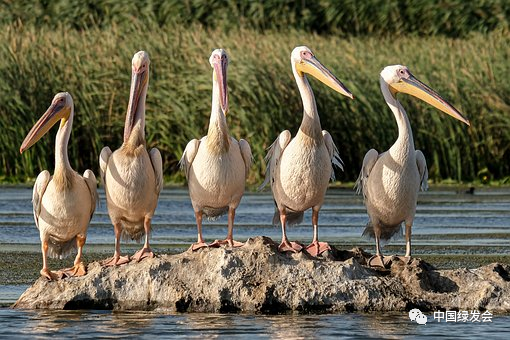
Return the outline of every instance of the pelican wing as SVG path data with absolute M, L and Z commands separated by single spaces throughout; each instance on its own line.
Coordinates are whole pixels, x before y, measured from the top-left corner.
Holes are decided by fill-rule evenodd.
M 51 179 L 51 176 L 48 170 L 43 170 L 38 176 L 34 185 L 32 198 L 34 219 L 38 229 L 39 227 L 38 219 L 40 214 L 43 196 L 46 190 L 47 186 Z
M 245 176 L 247 179 L 253 158 L 251 150 L 249 143 L 245 140 L 244 139 L 240 139 L 239 141 L 239 145 L 242 157 L 244 162 L 245 168 Z
M 153 147 L 150 151 L 150 157 L 151 161 L 154 171 L 156 179 L 156 190 L 158 194 L 159 194 L 163 186 L 163 177 L 162 162 L 162 158 L 160 153 L 158 149 Z
M 420 182 L 421 190 L 423 191 L 427 191 L 428 189 L 428 170 L 426 162 L 426 160 L 423 154 L 420 150 L 416 150 L 416 164 L 417 162 L 418 169 L 420 176 Z
M 194 139 L 190 141 L 187 145 L 179 163 L 181 170 L 184 170 L 187 180 L 189 175 L 189 170 L 194 159 L 198 151 L 200 144 L 205 137 L 200 140 Z
M 332 164 L 332 165 L 337 167 L 343 171 L 343 162 L 340 157 L 339 154 L 338 150 L 330 134 L 325 130 L 322 131 L 322 132 L 325 144 L 327 149 L 329 153 Z M 332 169 L 331 176 L 331 180 L 334 181 L 335 179 L 335 175 L 333 167 Z
M 107 146 L 102 149 L 99 160 L 100 166 L 100 175 L 103 186 L 107 187 L 106 186 L 105 179 L 106 179 L 105 175 L 106 175 L 107 168 L 109 159 L 112 154 L 112 153 L 111 149 Z
M 92 205 L 91 203 L 91 212 L 90 210 L 91 219 L 95 210 L 97 202 L 98 202 L 97 197 L 98 197 L 97 190 L 97 182 L 96 178 L 94 174 L 91 170 L 88 169 L 84 172 L 83 177 L 84 179 L 90 192 Z
M 265 160 L 267 164 L 265 178 L 264 182 L 259 186 L 258 190 L 260 190 L 266 186 L 275 176 L 276 167 L 280 160 L 282 154 L 285 149 L 291 140 L 291 134 L 289 130 L 284 130 L 286 131 L 281 132 L 279 136 L 269 148 Z
M 364 199 L 366 196 L 366 192 L 365 188 L 368 178 L 373 167 L 377 161 L 379 157 L 379 153 L 374 149 L 370 149 L 366 154 L 364 158 L 362 168 L 360 172 L 359 176 L 355 184 L 355 187 L 358 194 L 363 193 Z

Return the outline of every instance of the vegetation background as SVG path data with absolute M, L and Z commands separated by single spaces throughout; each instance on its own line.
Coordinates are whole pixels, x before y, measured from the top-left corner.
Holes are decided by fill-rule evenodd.
M 76 115 L 69 150 L 72 166 L 81 173 L 88 167 L 97 173 L 99 152 L 105 144 L 114 149 L 120 146 L 130 83 L 130 64 L 133 53 L 143 48 L 151 55 L 151 74 L 147 104 L 146 134 L 149 147 L 157 146 L 163 154 L 166 180 L 183 184 L 184 178 L 177 164 L 188 141 L 202 136 L 207 132 L 211 97 L 211 70 L 207 59 L 214 48 L 225 47 L 231 59 L 228 76 L 230 111 L 228 117 L 231 134 L 250 141 L 255 159 L 249 181 L 251 185 L 259 184 L 263 176 L 265 150 L 282 130 L 297 131 L 302 115 L 301 101 L 292 75 L 289 58 L 291 50 L 298 45 L 308 45 L 320 60 L 354 93 L 352 102 L 312 79 L 323 128 L 331 132 L 345 163 L 345 171 L 336 177 L 342 182 L 352 182 L 357 177 L 364 155 L 369 148 L 385 151 L 397 137 L 396 124 L 380 93 L 378 75 L 383 67 L 397 63 L 407 65 L 417 77 L 434 88 L 471 120 L 470 128 L 416 99 L 405 96 L 400 97 L 411 119 L 416 145 L 426 155 L 431 181 L 445 181 L 510 183 L 510 1 L 504 0 L 345 0 L 341 1 L 241 0 L 123 0 L 2 0 L 0 4 L 0 155 L 0 180 L 4 182 L 31 182 L 42 169 L 53 169 L 55 127 L 50 135 L 20 156 L 19 146 L 33 124 L 47 108 L 55 93 L 66 90 L 73 95 Z

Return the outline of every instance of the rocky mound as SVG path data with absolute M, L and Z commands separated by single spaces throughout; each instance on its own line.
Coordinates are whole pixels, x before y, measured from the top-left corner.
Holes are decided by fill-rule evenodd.
M 288 311 L 321 312 L 364 311 L 401 311 L 419 307 L 422 311 L 449 310 L 488 310 L 492 312 L 510 312 L 510 265 L 494 264 L 474 269 L 438 270 L 418 258 L 407 264 L 395 259 L 390 270 L 376 270 L 364 266 L 370 255 L 357 248 L 350 251 L 338 251 L 334 248 L 321 259 L 313 258 L 305 253 L 291 254 L 282 254 L 277 251 L 277 245 L 267 237 L 251 238 L 242 248 L 204 248 L 196 252 L 189 251 L 175 255 L 160 255 L 155 258 L 116 267 L 102 268 L 98 262 L 88 264 L 88 275 L 49 282 L 41 277 L 17 301 L 13 308 L 84 309 L 146 310 L 164 310 L 182 312 L 252 312 L 275 313 Z

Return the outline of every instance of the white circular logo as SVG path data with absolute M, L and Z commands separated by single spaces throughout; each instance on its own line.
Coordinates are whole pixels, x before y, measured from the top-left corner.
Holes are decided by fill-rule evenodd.
M 421 324 L 423 324 L 422 325 L 427 323 L 427 316 L 422 313 L 419 309 L 416 308 L 409 311 L 409 317 L 411 321 L 416 321 L 416 323 Z
M 417 323 L 423 325 L 427 323 L 427 316 L 423 314 L 418 314 L 420 315 L 417 315 L 415 320 L 416 320 Z
M 415 321 L 417 315 L 422 314 L 422 312 L 418 309 L 416 308 L 409 311 L 409 317 L 411 321 Z

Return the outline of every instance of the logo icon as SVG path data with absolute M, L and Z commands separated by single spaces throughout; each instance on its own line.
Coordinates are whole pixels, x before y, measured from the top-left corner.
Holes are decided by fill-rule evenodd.
M 427 316 L 420 311 L 420 310 L 416 308 L 409 311 L 409 317 L 411 321 L 415 321 L 416 323 L 421 324 L 423 325 L 427 323 Z

